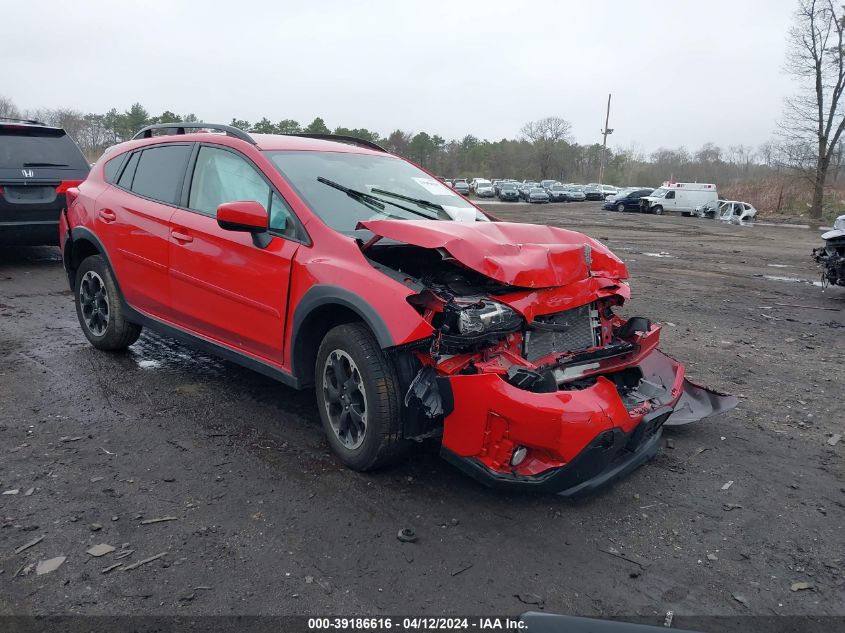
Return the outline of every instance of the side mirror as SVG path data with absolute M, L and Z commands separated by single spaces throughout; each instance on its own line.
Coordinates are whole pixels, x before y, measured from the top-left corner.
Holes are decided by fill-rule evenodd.
M 219 227 L 225 230 L 252 233 L 253 243 L 260 248 L 266 248 L 271 239 L 267 231 L 269 219 L 267 211 L 260 203 L 253 201 L 237 201 L 220 204 L 217 209 L 216 216 Z

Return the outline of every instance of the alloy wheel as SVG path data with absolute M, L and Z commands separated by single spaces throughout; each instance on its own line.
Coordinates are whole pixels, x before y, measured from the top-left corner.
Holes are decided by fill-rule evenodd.
M 350 450 L 355 450 L 363 443 L 367 425 L 366 392 L 359 369 L 351 357 L 344 350 L 336 349 L 329 354 L 324 364 L 322 389 L 324 405 L 333 431 L 344 447 Z
M 82 278 L 79 289 L 79 299 L 84 322 L 89 331 L 96 336 L 104 336 L 109 323 L 109 300 L 105 284 L 100 276 L 95 271 L 87 271 Z

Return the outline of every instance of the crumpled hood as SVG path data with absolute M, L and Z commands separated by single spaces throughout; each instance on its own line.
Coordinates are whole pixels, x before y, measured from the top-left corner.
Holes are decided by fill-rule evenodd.
M 443 248 L 456 260 L 465 266 L 502 283 L 525 288 L 560 287 L 593 275 L 615 279 L 627 279 L 628 273 L 626 265 L 602 244 L 580 233 L 550 226 L 507 222 L 484 222 L 371 220 L 359 223 L 359 227 L 367 229 L 378 236 L 425 248 Z
M 845 229 L 833 229 L 835 230 L 828 231 L 822 234 L 821 237 L 824 240 L 831 240 L 836 238 L 845 237 Z

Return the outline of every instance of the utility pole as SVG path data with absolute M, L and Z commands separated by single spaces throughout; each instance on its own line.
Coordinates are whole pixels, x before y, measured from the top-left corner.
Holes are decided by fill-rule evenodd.
M 609 94 L 607 104 L 606 120 L 604 128 L 601 132 L 603 136 L 603 147 L 600 162 L 600 167 L 599 184 L 603 184 L 605 161 L 606 157 L 607 137 L 608 135 L 613 133 L 613 129 L 608 128 L 609 122 L 609 118 L 611 99 L 612 94 Z

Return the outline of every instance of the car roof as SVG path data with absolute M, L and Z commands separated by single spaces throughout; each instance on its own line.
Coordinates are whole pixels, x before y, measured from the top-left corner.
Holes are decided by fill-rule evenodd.
M 151 133 L 153 129 L 162 129 L 166 126 L 150 126 L 141 131 L 132 140 L 119 144 L 119 146 L 140 147 L 161 142 L 208 142 L 226 139 L 225 144 L 251 143 L 256 149 L 268 151 L 318 151 L 378 155 L 392 155 L 371 141 L 361 140 L 343 136 L 327 135 L 323 138 L 295 135 L 248 133 L 226 126 L 216 126 L 212 129 L 226 129 L 227 133 L 201 128 L 196 131 L 187 131 L 178 124 L 167 124 L 166 128 L 180 131 L 156 135 Z M 145 132 L 150 135 L 139 136 Z
M 251 134 L 251 136 L 256 142 L 257 147 L 262 150 L 277 151 L 281 150 L 296 151 L 326 151 L 350 153 L 377 154 L 386 154 L 376 150 L 346 142 L 324 139 L 318 139 L 291 135 Z
M 63 131 L 63 128 L 59 127 L 49 126 L 40 122 L 33 120 L 19 119 L 15 119 L 0 117 L 0 127 L 8 129 L 37 130 L 46 130 L 58 132 Z

